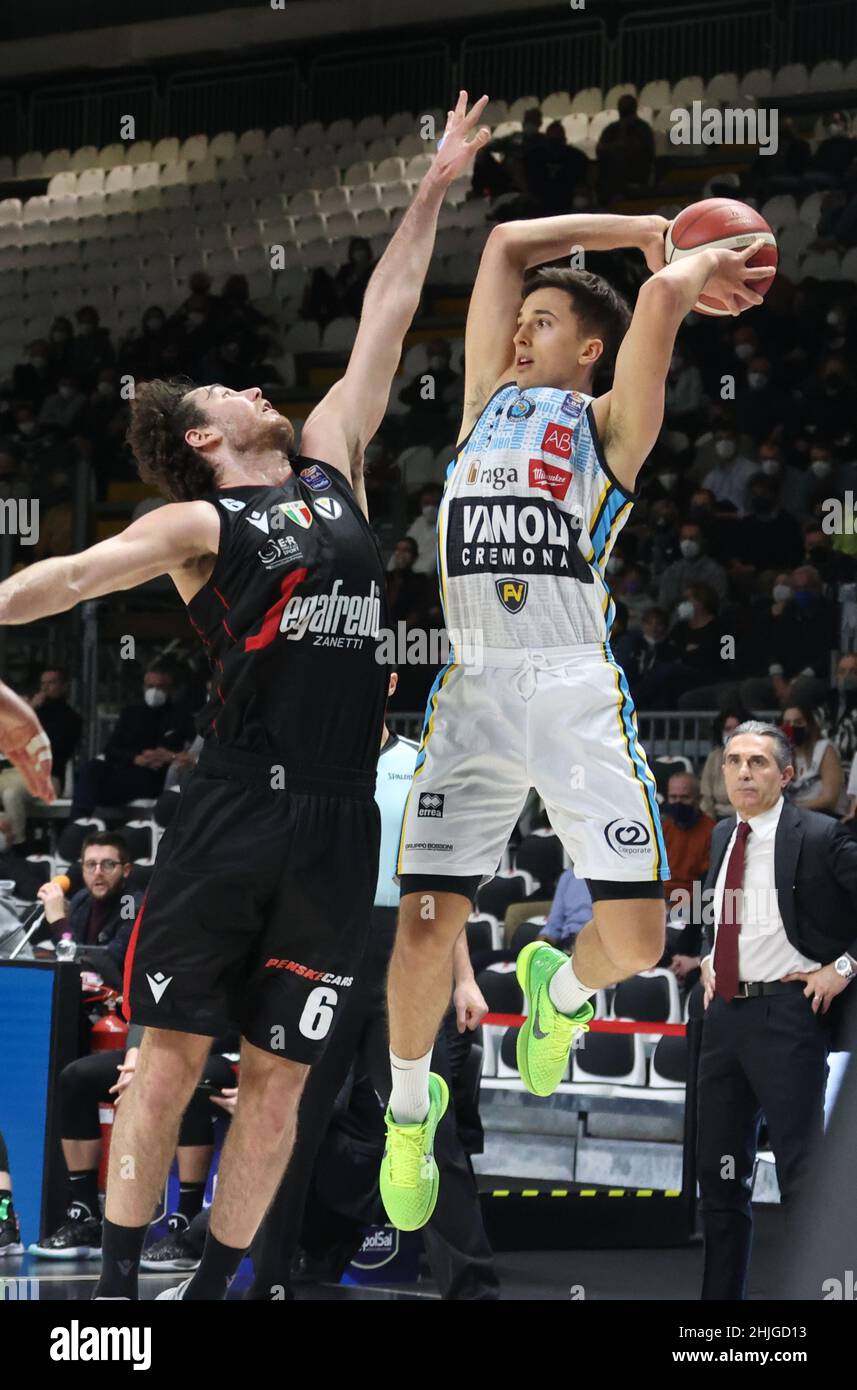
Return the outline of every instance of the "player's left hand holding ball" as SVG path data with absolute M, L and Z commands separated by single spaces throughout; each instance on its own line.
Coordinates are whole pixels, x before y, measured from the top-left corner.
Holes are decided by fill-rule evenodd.
M 438 149 L 428 176 L 446 188 L 467 170 L 476 153 L 487 144 L 490 138 L 490 131 L 486 126 L 480 129 L 470 138 L 488 101 L 488 97 L 484 95 L 475 103 L 471 111 L 467 113 L 468 92 L 461 90 L 455 109 L 448 112 L 448 120 L 442 137 L 438 142 Z
M 5 684 L 0 681 L 0 749 L 21 774 L 27 790 L 34 796 L 51 803 L 57 798 L 51 778 L 52 757 L 50 743 L 34 710 Z

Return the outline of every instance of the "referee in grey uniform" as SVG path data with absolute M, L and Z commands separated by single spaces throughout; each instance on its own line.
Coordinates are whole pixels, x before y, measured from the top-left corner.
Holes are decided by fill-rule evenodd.
M 252 1252 L 255 1278 L 249 1297 L 259 1300 L 280 1300 L 290 1285 L 292 1259 L 298 1247 L 305 1204 L 320 1147 L 334 1111 L 336 1099 L 356 1060 L 386 1107 L 391 1088 L 386 1002 L 386 976 L 395 936 L 399 891 L 395 876 L 402 819 L 418 749 L 418 744 L 390 733 L 385 722 L 378 764 L 376 796 L 381 811 L 382 833 L 377 887 L 370 935 L 358 975 L 343 1002 L 337 1026 L 321 1059 L 312 1067 L 300 1105 L 296 1140 L 290 1164 Z M 477 1186 L 457 1129 L 452 1105 L 437 1131 L 436 1158 L 443 1178 L 434 1215 L 422 1232 L 428 1262 L 444 1300 L 494 1300 L 499 1298 L 499 1284 L 483 1223 Z M 455 1005 L 460 1027 L 475 1028 L 487 1009 L 474 980 L 463 932 L 455 963 Z M 441 1028 L 435 1048 L 434 1067 L 453 1089 L 448 1049 Z M 396 691 L 397 675 L 391 673 L 388 698 Z
M 778 727 L 751 720 L 736 727 L 723 751 L 726 792 L 737 815 L 720 821 L 713 832 L 706 898 L 713 892 L 713 924 L 706 928 L 708 951 L 701 964 L 705 1011 L 699 1065 L 698 1172 L 706 1247 L 702 1299 L 745 1299 L 752 1239 L 752 1184 L 760 1122 L 764 1114 L 774 1154 L 782 1200 L 788 1213 L 806 1177 L 810 1155 L 822 1132 L 827 1063 L 834 1023 L 841 1024 L 857 962 L 857 845 L 837 820 L 784 801 L 783 793 L 794 775 L 789 742 Z

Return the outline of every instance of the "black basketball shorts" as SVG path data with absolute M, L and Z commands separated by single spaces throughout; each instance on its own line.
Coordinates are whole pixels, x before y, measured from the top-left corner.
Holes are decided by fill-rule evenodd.
M 152 877 L 135 924 L 125 961 L 124 1014 L 133 1023 L 214 1037 L 237 1028 L 256 1048 L 308 1065 L 320 1056 L 359 969 L 371 921 L 380 846 L 380 815 L 374 799 L 374 774 L 346 774 L 334 781 L 304 777 L 272 791 L 270 766 L 250 765 L 243 756 L 205 750 L 181 795 L 179 806 L 160 843 Z

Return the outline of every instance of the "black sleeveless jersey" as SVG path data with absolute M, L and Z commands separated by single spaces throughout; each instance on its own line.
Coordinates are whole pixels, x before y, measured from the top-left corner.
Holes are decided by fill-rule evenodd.
M 208 748 L 246 754 L 247 761 L 280 765 L 289 774 L 348 780 L 348 774 L 375 772 L 388 682 L 387 666 L 377 661 L 379 630 L 386 625 L 384 571 L 377 543 L 345 477 L 329 465 L 299 455 L 292 460 L 293 472 L 283 484 L 227 487 L 205 494 L 220 516 L 220 543 L 213 574 L 186 607 L 191 621 L 204 644 L 212 667 L 211 697 L 196 722 Z

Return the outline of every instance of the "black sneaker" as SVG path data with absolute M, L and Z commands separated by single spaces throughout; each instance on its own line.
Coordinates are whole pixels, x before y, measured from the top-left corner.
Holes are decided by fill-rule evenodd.
M 86 1208 L 71 1206 L 67 1214 L 67 1220 L 55 1233 L 28 1247 L 28 1253 L 40 1258 L 62 1260 L 101 1260 L 102 1228 L 101 1220 L 89 1215 Z
M 172 1271 L 193 1271 L 199 1267 L 200 1257 L 187 1239 L 186 1233 L 189 1225 L 187 1218 L 179 1212 L 173 1212 L 168 1218 L 169 1233 L 156 1241 L 145 1250 L 141 1259 L 140 1268 L 151 1272 Z
M 20 1240 L 20 1230 L 18 1218 L 12 1207 L 11 1200 L 7 1197 L 0 1200 L 0 1258 L 24 1254 L 24 1248 Z

